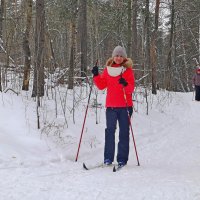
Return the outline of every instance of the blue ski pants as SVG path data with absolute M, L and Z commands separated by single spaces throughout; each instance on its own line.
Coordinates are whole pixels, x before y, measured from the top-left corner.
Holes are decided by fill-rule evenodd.
M 200 101 L 200 86 L 195 85 L 195 99 L 196 101 Z
M 133 108 L 132 107 L 128 107 L 128 112 L 126 107 L 118 108 L 114 108 L 108 107 L 106 110 L 106 120 L 105 139 L 104 158 L 104 160 L 108 159 L 112 162 L 114 161 L 115 147 L 115 134 L 117 123 L 118 120 L 119 128 L 119 138 L 118 145 L 117 158 L 117 162 L 122 162 L 127 163 L 129 154 L 129 124 L 128 113 L 129 111 L 129 114 L 130 118 L 133 112 Z

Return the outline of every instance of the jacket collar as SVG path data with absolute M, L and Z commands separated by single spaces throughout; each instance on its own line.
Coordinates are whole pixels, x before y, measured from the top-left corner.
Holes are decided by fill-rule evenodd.
M 126 68 L 122 66 L 117 67 L 107 66 L 107 71 L 110 76 L 114 77 L 118 76 L 122 74 L 126 71 Z
M 115 67 L 124 66 L 122 67 L 128 68 L 132 68 L 133 64 L 133 62 L 130 58 L 126 58 L 123 63 L 119 65 L 115 64 L 113 58 L 109 58 L 106 63 L 106 66 Z

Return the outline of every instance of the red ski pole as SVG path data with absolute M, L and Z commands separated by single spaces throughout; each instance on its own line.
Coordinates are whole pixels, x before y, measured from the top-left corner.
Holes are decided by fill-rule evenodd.
M 136 144 L 133 131 L 132 126 L 130 115 L 128 109 L 127 99 L 126 96 L 124 87 L 123 86 L 124 98 L 126 102 L 126 106 L 128 115 L 129 125 L 131 130 L 134 146 L 134 147 L 136 155 L 138 166 L 140 166 L 138 155 L 137 151 Z
M 75 161 L 79 160 L 78 159 L 78 157 L 80 149 L 82 139 L 83 135 L 84 128 L 86 120 L 88 109 L 91 95 L 93 86 L 93 84 L 91 84 L 90 89 L 88 100 L 86 109 L 83 123 L 82 127 L 81 134 L 80 138 L 77 152 Z M 97 66 L 98 62 L 98 61 L 97 59 L 95 66 Z M 89 80 L 87 76 L 86 75 L 87 79 L 87 80 L 89 84 Z
M 124 100 L 125 98 L 126 107 L 128 116 L 129 124 L 131 130 L 134 146 L 134 147 L 136 155 L 138 166 L 140 166 L 139 159 L 137 151 L 135 139 L 133 131 L 132 126 L 130 115 L 128 109 L 127 97 L 125 91 L 124 86 L 123 86 Z M 121 74 L 121 79 L 122 77 L 122 72 Z

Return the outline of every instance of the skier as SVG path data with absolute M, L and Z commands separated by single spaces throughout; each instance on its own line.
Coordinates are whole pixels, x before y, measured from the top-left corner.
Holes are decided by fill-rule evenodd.
M 195 99 L 196 101 L 200 101 L 200 66 L 197 68 L 192 80 L 193 80 L 193 85 L 195 89 Z
M 115 148 L 115 132 L 118 120 L 119 128 L 119 137 L 117 157 L 118 166 L 122 167 L 127 164 L 129 153 L 129 124 L 128 111 L 130 118 L 133 112 L 132 94 L 134 90 L 135 82 L 133 68 L 132 70 L 133 63 L 131 59 L 127 57 L 126 52 L 124 48 L 120 46 L 116 46 L 112 53 L 112 57 L 107 60 L 106 65 L 101 75 L 97 66 L 94 66 L 92 70 L 94 83 L 99 90 L 107 89 L 106 104 L 106 123 L 105 136 L 104 159 L 104 165 L 111 165 L 114 160 Z

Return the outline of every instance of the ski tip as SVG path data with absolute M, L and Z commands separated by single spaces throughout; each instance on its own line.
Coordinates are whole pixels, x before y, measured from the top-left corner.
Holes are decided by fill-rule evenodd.
M 83 168 L 86 170 L 89 170 L 86 166 L 84 162 L 83 164 Z
M 116 172 L 116 169 L 114 165 L 113 170 L 113 172 Z

